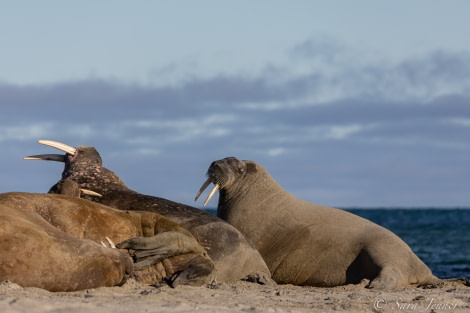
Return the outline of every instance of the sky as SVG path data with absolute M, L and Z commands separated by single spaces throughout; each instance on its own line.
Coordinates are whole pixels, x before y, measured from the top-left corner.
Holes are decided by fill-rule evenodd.
M 85 1 L 75 2 L 26 0 L 0 2 L 0 145 L 0 191 L 46 192 L 61 176 L 63 165 L 57 162 L 25 161 L 23 156 L 59 151 L 36 143 L 40 139 L 56 140 L 74 146 L 94 146 L 100 153 L 105 167 L 117 173 L 129 187 L 137 191 L 200 207 L 203 201 L 194 202 L 194 196 L 206 178 L 205 174 L 211 162 L 229 156 L 255 161 L 262 165 L 282 187 L 301 199 L 334 207 L 470 207 L 470 43 L 468 39 L 470 2 L 466 1 L 249 1 Z M 217 207 L 216 195 L 207 206 Z

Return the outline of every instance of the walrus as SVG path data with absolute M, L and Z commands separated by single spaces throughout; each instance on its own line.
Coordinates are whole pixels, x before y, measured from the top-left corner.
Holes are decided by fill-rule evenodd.
M 0 247 L 4 253 L 0 254 L 0 280 L 10 280 L 26 287 L 37 287 L 53 291 L 72 291 L 81 289 L 120 285 L 130 276 L 143 283 L 154 284 L 167 283 L 173 287 L 180 285 L 202 285 L 210 282 L 214 266 L 207 254 L 187 229 L 157 214 L 149 212 L 127 212 L 118 210 L 83 199 L 57 194 L 42 194 L 14 192 L 0 194 L 0 211 L 3 217 L 0 221 Z M 120 242 L 115 249 L 106 248 L 97 243 L 112 242 Z M 70 187 L 69 183 L 59 185 Z M 130 255 L 135 261 L 134 266 Z
M 407 244 L 390 231 L 370 221 L 345 211 L 300 200 L 282 188 L 261 165 L 249 160 L 240 160 L 234 157 L 228 157 L 224 159 L 212 162 L 207 172 L 207 179 L 196 196 L 196 200 L 211 182 L 215 185 L 206 202 L 218 189 L 219 195 L 217 215 L 240 230 L 263 257 L 272 273 L 272 277 L 277 283 L 329 287 L 347 284 L 356 284 L 365 279 L 369 280 L 368 288 L 381 289 L 394 289 L 412 285 L 435 283 L 439 280 L 432 274 L 430 269 L 415 255 Z
M 99 193 L 102 197 L 96 197 L 84 195 L 82 197 L 117 209 L 131 211 L 138 210 L 158 213 L 188 229 L 209 255 L 215 266 L 216 282 L 231 282 L 242 280 L 254 281 L 263 284 L 275 284 L 271 277 L 270 271 L 258 251 L 251 246 L 245 238 L 237 229 L 216 216 L 197 208 L 158 197 L 141 194 L 127 187 L 123 181 L 113 172 L 102 166 L 102 158 L 94 147 L 82 146 L 75 148 L 59 142 L 47 140 L 39 140 L 39 143 L 53 147 L 65 152 L 65 155 L 51 154 L 36 155 L 24 158 L 28 160 L 47 160 L 65 162 L 62 179 L 72 180 L 78 183 L 81 188 L 90 190 Z M 49 193 L 57 193 L 58 185 L 50 187 Z
M 24 287 L 36 287 L 52 291 L 73 291 L 108 286 L 121 286 L 133 271 L 132 261 L 129 256 L 116 249 L 107 248 L 91 240 L 75 238 L 59 230 L 34 213 L 28 211 L 20 210 L 0 204 L 0 248 L 2 252 L 0 256 L 0 281 L 7 280 L 14 282 Z

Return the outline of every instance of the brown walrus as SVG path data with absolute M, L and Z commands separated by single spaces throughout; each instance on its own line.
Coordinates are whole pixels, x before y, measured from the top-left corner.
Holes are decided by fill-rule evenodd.
M 10 280 L 23 286 L 32 286 L 54 291 L 68 291 L 105 286 L 111 286 L 123 284 L 129 275 L 144 283 L 158 283 L 164 279 L 173 287 L 181 284 L 200 285 L 210 282 L 214 265 L 205 251 L 185 228 L 157 214 L 149 212 L 127 212 L 118 210 L 83 199 L 61 195 L 12 192 L 0 194 L 0 248 L 3 252 L 0 256 L 0 280 Z M 114 242 L 121 242 L 118 247 L 124 249 L 132 247 L 131 254 L 136 261 L 134 268 L 126 250 L 112 249 L 101 246 L 100 242 L 105 242 L 108 237 Z
M 133 270 L 132 261 L 129 256 L 117 250 L 104 247 L 91 240 L 75 238 L 59 230 L 34 213 L 23 210 L 19 210 L 0 204 L 0 248 L 2 252 L 0 256 L 0 281 L 7 280 L 17 283 L 24 287 L 37 287 L 52 291 L 73 291 L 97 287 L 122 285 Z
M 162 198 L 141 194 L 128 188 L 115 173 L 103 167 L 101 157 L 94 147 L 83 146 L 76 148 L 55 141 L 42 140 L 38 142 L 65 151 L 65 155 L 50 154 L 27 157 L 24 159 L 34 159 L 49 160 L 65 162 L 65 167 L 62 174 L 62 179 L 72 180 L 78 183 L 81 188 L 95 191 L 102 195 L 101 197 L 91 197 L 83 196 L 93 201 L 122 210 L 134 210 L 156 212 L 188 229 L 197 240 L 205 249 L 215 265 L 216 275 L 216 280 L 220 282 L 231 282 L 244 279 L 266 284 L 273 282 L 268 268 L 258 251 L 252 247 L 241 233 L 235 228 L 218 217 L 196 208 Z M 56 184 L 50 189 L 49 193 L 57 193 L 58 185 Z
M 412 251 L 407 244 L 389 230 L 348 212 L 299 200 L 280 186 L 267 172 L 264 168 L 255 162 L 228 157 L 224 159 L 212 162 L 207 172 L 208 178 L 197 195 L 195 200 L 211 182 L 215 185 L 207 200 L 219 189 L 219 198 L 217 215 L 238 228 L 261 254 L 269 267 L 276 282 L 303 285 L 330 287 L 352 283 L 358 283 L 363 279 L 371 280 L 367 287 L 381 289 L 393 289 L 416 284 L 434 283 L 438 281 L 431 271 Z

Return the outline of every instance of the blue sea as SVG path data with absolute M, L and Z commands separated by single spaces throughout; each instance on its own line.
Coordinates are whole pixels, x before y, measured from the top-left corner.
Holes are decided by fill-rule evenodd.
M 353 208 L 345 210 L 367 219 L 392 231 L 405 241 L 411 248 L 430 268 L 435 275 L 440 278 L 450 278 L 463 277 L 470 278 L 470 209 L 404 209 L 400 208 L 386 209 L 381 208 L 377 209 L 370 209 Z M 212 214 L 216 214 L 216 210 L 212 209 L 206 210 Z

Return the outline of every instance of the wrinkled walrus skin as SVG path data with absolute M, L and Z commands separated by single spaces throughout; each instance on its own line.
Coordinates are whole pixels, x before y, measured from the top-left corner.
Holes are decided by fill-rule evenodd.
M 168 278 L 168 283 L 173 287 L 181 284 L 200 285 L 210 282 L 214 265 L 205 251 L 185 228 L 157 214 L 146 212 L 129 212 L 121 211 L 83 199 L 63 195 L 12 192 L 0 194 L 0 204 L 4 218 L 0 221 L 1 233 L 0 280 L 10 280 L 23 286 L 32 286 L 54 291 L 70 291 L 88 288 L 119 285 L 125 282 L 129 275 L 144 283 L 154 284 Z M 118 249 L 105 248 L 98 242 L 107 242 L 106 236 L 114 242 L 121 242 Z M 137 262 L 133 267 L 132 260 L 125 249 L 132 247 L 131 254 Z
M 7 280 L 14 282 L 24 287 L 36 287 L 52 291 L 73 291 L 97 287 L 122 285 L 133 271 L 132 261 L 129 256 L 117 250 L 104 247 L 91 240 L 75 238 L 59 230 L 34 213 L 13 208 L 0 204 L 0 281 Z
M 78 183 L 81 188 L 91 190 L 102 195 L 101 197 L 82 197 L 121 210 L 155 212 L 187 228 L 207 252 L 215 266 L 216 282 L 232 282 L 244 279 L 266 284 L 275 284 L 272 279 L 268 268 L 258 251 L 252 247 L 241 233 L 234 227 L 217 217 L 200 209 L 154 196 L 141 194 L 128 188 L 115 173 L 102 166 L 101 157 L 94 147 L 83 146 L 76 148 L 61 144 L 66 149 L 55 147 L 56 142 L 52 142 L 55 144 L 45 143 L 66 152 L 66 155 L 46 155 L 27 157 L 27 159 L 44 159 L 64 162 L 65 166 L 62 175 L 62 180 L 72 180 Z M 57 193 L 57 183 L 48 192 Z
M 407 244 L 389 230 L 348 212 L 299 200 L 282 188 L 268 173 L 264 168 L 255 162 L 231 157 L 212 162 L 207 173 L 208 179 L 203 187 L 212 182 L 219 191 L 217 215 L 238 228 L 261 254 L 269 267 L 276 282 L 303 285 L 329 287 L 359 282 L 363 279 L 370 279 L 369 288 L 384 289 L 394 289 L 412 285 L 435 283 L 439 281 L 430 270 L 412 251 Z

